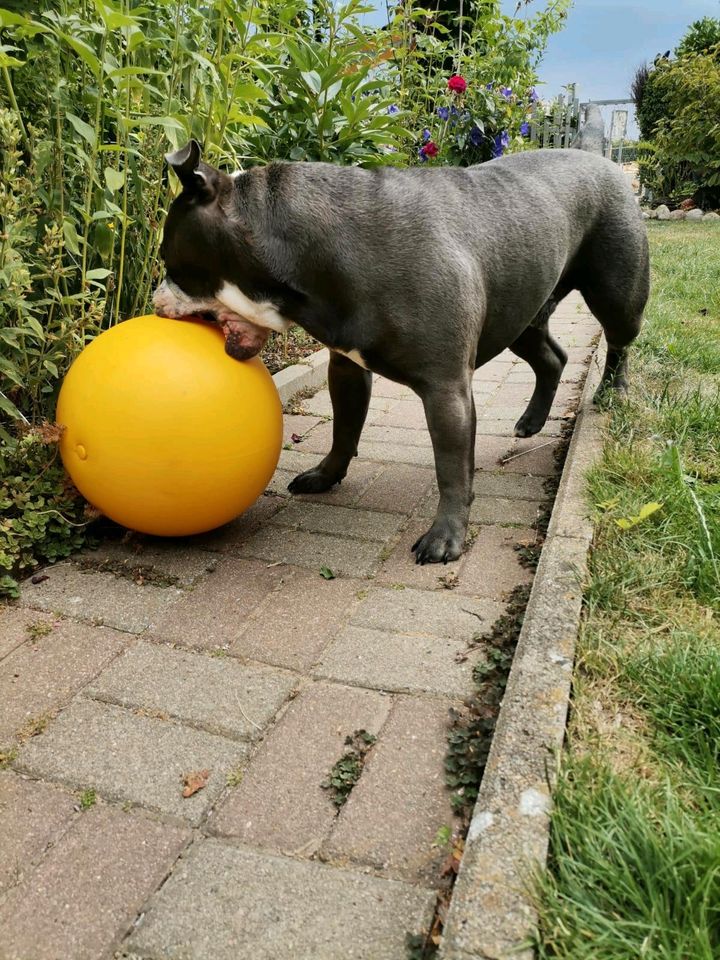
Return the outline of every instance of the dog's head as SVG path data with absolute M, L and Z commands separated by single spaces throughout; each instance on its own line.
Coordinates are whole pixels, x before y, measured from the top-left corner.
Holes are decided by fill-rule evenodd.
M 168 210 L 160 252 L 166 268 L 166 276 L 153 295 L 154 308 L 159 315 L 177 319 L 198 317 L 218 322 L 226 336 L 226 352 L 237 359 L 245 359 L 258 353 L 272 330 L 283 330 L 289 325 L 260 291 L 264 274 L 253 254 L 247 227 L 240 216 L 235 196 L 236 185 L 233 178 L 202 161 L 198 142 L 192 139 L 186 146 L 166 156 L 167 162 L 177 175 L 183 188 Z

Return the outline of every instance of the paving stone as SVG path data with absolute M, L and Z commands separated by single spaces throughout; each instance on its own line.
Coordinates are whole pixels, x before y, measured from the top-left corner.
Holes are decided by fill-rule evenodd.
M 318 863 L 300 863 L 290 859 L 263 855 L 212 839 L 195 845 L 187 857 L 183 858 L 152 902 L 141 924 L 131 933 L 128 946 L 135 956 L 180 960 L 238 960 L 241 956 L 258 960 L 341 960 L 406 960 L 405 931 L 417 931 L 429 923 L 435 894 L 405 883 L 334 869 Z
M 343 506 L 354 506 L 367 488 L 383 467 L 376 463 L 356 459 L 350 465 L 347 476 L 329 490 L 315 494 L 291 495 L 294 503 L 313 502 Z
M 365 509 L 410 514 L 418 503 L 427 493 L 433 481 L 435 471 L 403 464 L 393 464 L 383 468 L 377 477 L 369 486 L 358 501 L 358 506 Z
M 160 619 L 152 631 L 154 635 L 193 648 L 211 650 L 226 648 L 236 639 L 244 622 L 255 608 L 280 581 L 284 572 L 277 568 L 269 568 L 262 563 L 226 558 L 219 562 L 215 571 L 197 589 L 187 594 Z M 238 546 L 238 552 L 244 552 L 251 539 Z
M 296 471 L 283 470 L 278 468 L 274 473 L 265 491 L 266 496 L 271 496 L 287 499 L 291 498 L 288 488 L 290 482 L 296 477 Z
M 422 429 L 384 425 L 369 425 L 364 428 L 363 436 L 366 440 L 390 443 L 405 443 L 427 447 L 432 445 L 430 434 L 426 426 Z
M 260 530 L 241 547 L 242 554 L 272 562 L 279 562 L 306 567 L 319 572 L 321 567 L 328 567 L 338 576 L 362 577 L 370 575 L 378 561 L 383 546 L 378 542 L 361 541 L 288 529 L 280 531 L 276 526 L 268 525 Z
M 269 734 L 245 772 L 242 782 L 229 793 L 225 801 L 209 821 L 212 829 L 222 834 L 235 836 L 252 845 L 309 857 L 317 850 L 333 822 L 337 812 L 329 793 L 320 787 L 345 749 L 345 739 L 360 728 L 376 735 L 389 714 L 391 699 L 376 692 L 323 683 L 315 683 L 303 690 Z
M 517 439 L 508 455 L 513 458 L 503 464 L 503 469 L 508 473 L 517 473 L 548 477 L 558 474 L 560 467 L 554 455 L 562 443 L 561 439 L 553 439 L 549 442 L 537 437 L 532 437 L 525 439 Z
M 38 868 L 10 892 L 0 908 L 1 949 L 3 960 L 102 960 L 110 957 L 140 910 L 144 901 L 161 883 L 188 840 L 188 831 L 181 827 L 154 822 L 142 816 L 100 805 L 83 814 L 72 828 L 48 853 Z
M 311 398 L 301 401 L 301 405 L 307 414 L 316 415 L 324 418 L 329 416 L 332 417 L 332 406 L 329 391 L 325 389 L 319 391 Z M 387 397 L 376 395 L 372 395 L 370 399 L 369 410 L 381 413 L 387 411 L 394 401 Z
M 383 414 L 381 419 L 379 415 L 372 417 L 368 417 L 367 423 L 390 427 L 398 427 L 406 429 L 415 429 L 420 430 L 427 429 L 427 421 L 423 406 L 418 399 L 412 400 L 397 400 L 391 401 L 388 410 Z
M 416 399 L 416 394 L 412 391 L 410 387 L 395 382 L 382 377 L 375 377 L 373 384 L 372 391 L 375 396 L 393 398 L 393 399 L 404 398 Z
M 22 769 L 35 775 L 85 788 L 93 788 L 108 799 L 130 802 L 167 813 L 197 824 L 225 787 L 227 774 L 237 769 L 248 753 L 246 745 L 164 720 L 138 715 L 122 708 L 87 700 L 74 702 L 54 722 L 43 735 L 28 741 L 20 751 L 19 762 Z M 206 769 L 211 771 L 207 786 L 189 798 L 182 798 L 182 777 L 188 773 Z
M 512 473 L 484 473 L 474 478 L 473 489 L 476 496 L 504 497 L 510 499 L 544 500 L 548 496 L 545 487 L 546 477 L 525 476 Z
M 497 497 L 484 497 L 476 496 L 471 507 L 470 516 L 471 523 L 490 524 L 498 524 L 510 526 L 529 526 L 536 520 L 542 505 L 541 501 L 523 500 L 514 500 Z
M 414 543 L 429 529 L 429 519 L 412 520 L 403 532 L 400 540 L 379 569 L 375 578 L 378 583 L 385 585 L 398 585 L 435 590 L 442 586 L 441 578 L 450 574 L 459 575 L 464 561 L 464 557 L 448 566 L 433 564 L 417 565 L 411 549 Z
M 312 429 L 322 422 L 321 418 L 317 416 L 299 415 L 286 414 L 283 418 L 283 443 L 292 443 L 292 435 L 303 437 Z
M 506 437 L 478 435 L 475 444 L 475 470 L 496 472 L 502 469 L 500 460 L 507 456 L 512 444 Z
M 350 626 L 327 648 L 314 672 L 316 676 L 359 685 L 385 691 L 416 692 L 462 698 L 472 693 L 473 687 L 471 659 L 459 664 L 456 658 L 458 654 L 467 652 L 464 644 L 454 640 L 420 634 L 394 633 L 381 630 Z M 475 632 L 480 628 L 480 622 L 476 620 Z M 431 597 L 440 595 L 429 593 Z
M 365 600 L 354 609 L 351 621 L 353 625 L 401 633 L 429 635 L 456 640 L 470 640 L 478 631 L 492 624 L 500 612 L 496 603 L 454 596 L 454 592 L 442 589 L 435 591 L 410 589 L 400 590 L 372 588 Z
M 280 455 L 279 464 L 279 468 L 286 471 L 291 471 L 294 475 L 316 467 L 321 458 L 315 453 L 295 448 L 288 450 L 282 450 Z
M 276 512 L 284 507 L 285 503 L 277 497 L 271 496 L 261 496 L 248 510 L 235 520 L 217 529 L 193 538 L 193 544 L 206 550 L 221 552 L 234 553 L 239 545 L 253 533 Z
M 76 795 L 56 785 L 22 778 L 9 771 L 0 772 L 0 895 L 23 878 L 46 850 L 67 828 L 73 819 L 78 800 Z
M 474 375 L 473 382 L 478 383 L 499 382 L 505 379 L 509 371 L 508 365 L 502 364 L 498 364 L 493 362 L 489 362 L 478 369 Z
M 273 717 L 297 682 L 295 675 L 259 666 L 241 664 L 231 657 L 217 658 L 179 650 L 163 645 L 140 642 L 128 650 L 105 671 L 88 690 L 90 696 L 125 706 L 168 715 L 195 724 L 220 735 L 254 740 Z
M 129 640 L 128 636 L 105 628 L 96 628 L 66 620 L 58 620 L 53 623 L 50 632 L 18 647 L 0 662 L 0 746 L 7 746 L 19 738 L 31 735 L 30 728 L 41 726 L 120 652 Z
M 577 347 L 567 347 L 566 351 L 568 354 L 568 366 L 575 363 L 582 363 L 586 366 L 588 361 L 592 354 L 592 348 L 588 346 L 581 346 Z
M 175 587 L 159 587 L 148 584 L 141 586 L 129 580 L 106 573 L 84 570 L 70 562 L 62 562 L 44 569 L 43 574 L 47 579 L 36 585 L 29 579 L 22 584 L 21 603 L 26 606 L 72 617 L 92 620 L 114 628 L 132 633 L 141 633 L 157 621 L 168 607 L 179 600 L 183 593 Z
M 300 407 L 309 415 L 316 415 L 320 417 L 332 416 L 332 405 L 328 389 L 321 389 L 314 396 L 297 402 Z
M 573 383 L 581 383 L 584 381 L 588 368 L 587 362 L 568 362 L 563 370 L 562 379 L 562 383 L 568 382 Z
M 307 670 L 317 659 L 332 636 L 337 633 L 346 620 L 359 592 L 367 585 L 364 581 L 341 578 L 327 580 L 316 573 L 297 568 L 288 570 L 281 584 L 255 611 L 229 649 L 231 654 L 299 671 Z
M 30 639 L 37 625 L 42 629 L 53 625 L 57 618 L 18 607 L 0 606 L 0 660 L 17 647 Z
M 405 517 L 395 514 L 382 513 L 331 505 L 312 503 L 292 503 L 283 511 L 274 517 L 271 523 L 313 532 L 355 537 L 366 540 L 385 541 L 397 531 Z
M 517 418 L 502 417 L 498 418 L 492 415 L 492 411 L 488 410 L 484 412 L 480 410 L 478 414 L 476 436 L 504 436 L 510 443 L 514 437 L 514 431 Z M 546 437 L 559 436 L 563 428 L 563 420 L 548 419 L 543 427 L 539 436 Z
M 367 757 L 361 777 L 342 810 L 328 842 L 323 846 L 323 855 L 334 859 L 355 861 L 382 870 L 384 876 L 435 885 L 448 851 L 434 843 L 439 829 L 453 826 L 454 819 L 449 792 L 445 786 L 444 761 L 447 749 L 448 703 L 416 698 L 402 697 L 395 705 L 378 741 Z
M 535 373 L 529 365 L 525 363 L 521 363 L 512 368 L 508 374 L 505 382 L 508 384 L 528 384 L 534 387 L 536 380 Z
M 208 554 L 197 550 L 192 538 L 171 540 L 135 535 L 127 541 L 106 541 L 96 549 L 85 549 L 77 559 L 81 565 L 85 564 L 101 572 L 107 571 L 111 573 L 123 571 L 128 578 L 137 582 L 137 576 L 133 575 L 134 571 L 148 568 L 159 578 L 168 578 L 169 584 L 189 588 L 214 568 L 217 559 Z M 152 583 L 153 579 L 145 576 L 146 582 Z
M 516 545 L 523 543 L 535 544 L 537 537 L 535 531 L 525 528 L 507 528 L 496 526 L 484 526 L 480 530 L 465 560 L 457 593 L 485 597 L 504 601 L 508 593 L 517 585 L 532 583 L 534 572 L 520 563 Z

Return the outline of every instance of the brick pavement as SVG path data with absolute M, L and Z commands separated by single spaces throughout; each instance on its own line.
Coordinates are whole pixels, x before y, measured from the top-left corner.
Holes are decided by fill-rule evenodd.
M 532 577 L 514 547 L 533 540 L 533 525 L 556 467 L 560 428 L 580 391 L 597 326 L 577 299 L 568 299 L 557 311 L 552 328 L 571 355 L 551 418 L 540 436 L 516 441 L 511 430 L 533 389 L 530 369 L 506 352 L 476 374 L 474 390 L 478 412 L 476 498 L 472 511 L 472 543 L 460 562 L 450 567 L 415 567 L 408 549 L 433 515 L 436 492 L 431 448 L 420 403 L 405 387 L 378 379 L 358 457 L 345 481 L 328 495 L 289 498 L 285 483 L 328 449 L 330 400 L 323 388 L 286 419 L 286 447 L 270 490 L 243 517 L 219 531 L 178 542 L 133 536 L 45 570 L 46 580 L 25 583 L 19 605 L 0 609 L 0 760 L 0 960 L 139 958 L 190 960 L 293 957 L 299 960 L 403 960 L 406 932 L 419 932 L 431 914 L 444 851 L 436 842 L 439 829 L 454 824 L 443 774 L 448 709 L 472 692 L 472 666 L 485 652 L 467 645 L 502 613 L 509 590 Z M 339 812 L 321 785 L 358 728 L 376 736 L 358 783 Z M 203 770 L 204 788 L 183 798 L 183 777 Z M 458 577 L 452 590 L 441 581 L 450 570 Z M 336 579 L 323 579 L 320 568 L 330 567 Z

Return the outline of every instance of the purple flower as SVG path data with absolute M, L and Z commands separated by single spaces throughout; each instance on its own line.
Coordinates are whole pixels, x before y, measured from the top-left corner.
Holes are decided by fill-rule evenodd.
M 521 124 L 520 129 L 520 134 L 523 136 L 528 136 L 530 133 L 530 123 L 526 121 Z
M 425 142 L 429 141 L 431 136 L 431 132 L 429 128 L 425 128 L 422 132 L 422 138 L 424 142 Z
M 399 109 L 395 104 L 388 106 L 387 111 L 388 114 L 395 114 L 399 112 Z
M 528 96 L 531 103 L 536 102 L 539 98 L 539 97 L 534 87 L 532 87 L 529 92 Z
M 480 129 L 474 124 L 470 131 L 469 137 L 470 141 L 473 146 L 478 147 L 482 144 L 483 139 L 483 135 Z
M 494 86 L 494 83 L 492 82 L 486 84 L 486 89 L 490 91 L 492 91 Z
M 493 146 L 491 150 L 493 158 L 497 158 L 502 156 L 505 150 L 509 145 L 510 140 L 508 132 L 505 130 L 493 138 Z
M 500 94 L 507 100 L 509 100 L 512 94 L 511 88 L 503 86 L 499 87 Z
M 427 157 L 423 151 L 423 147 L 418 150 L 418 155 L 420 162 L 427 162 Z
M 444 121 L 448 121 L 449 112 L 448 107 L 438 107 L 436 111 L 439 118 Z

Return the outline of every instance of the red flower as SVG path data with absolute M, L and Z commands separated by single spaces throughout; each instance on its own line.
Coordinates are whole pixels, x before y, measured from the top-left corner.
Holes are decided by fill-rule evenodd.
M 421 148 L 420 153 L 426 158 L 433 158 L 437 156 L 439 152 L 438 146 L 432 140 L 427 143 Z
M 461 94 L 465 92 L 467 88 L 467 82 L 461 75 L 454 75 L 448 79 L 447 87 L 454 93 Z

